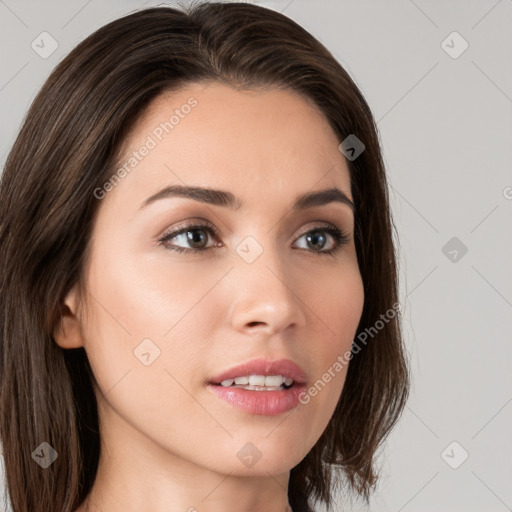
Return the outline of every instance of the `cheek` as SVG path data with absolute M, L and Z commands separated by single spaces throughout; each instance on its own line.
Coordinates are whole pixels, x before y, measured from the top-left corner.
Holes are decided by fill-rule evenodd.
M 330 278 L 323 281 L 323 287 L 319 275 L 316 286 L 311 289 L 309 299 L 315 314 L 310 317 L 316 328 L 314 351 L 311 355 L 311 360 L 315 362 L 314 376 L 305 398 L 310 406 L 315 409 L 317 427 L 318 431 L 323 431 L 332 415 L 342 393 L 350 360 L 350 351 L 356 335 L 364 304 L 364 289 L 362 279 L 357 266 L 351 266 L 338 274 L 330 272 Z
M 313 304 L 312 309 L 316 317 L 316 322 L 325 334 L 318 343 L 325 358 L 324 363 L 330 366 L 336 359 L 340 355 L 350 348 L 354 339 L 364 306 L 364 289 L 361 275 L 356 264 L 350 264 L 339 272 L 330 272 L 326 275 L 317 277 L 314 287 L 310 287 L 309 300 Z
M 97 252 L 95 260 L 91 267 L 89 288 L 98 300 L 92 303 L 99 316 L 96 325 L 108 330 L 110 335 L 117 334 L 123 337 L 128 336 L 132 343 L 145 338 L 157 339 L 165 341 L 171 338 L 184 318 L 195 313 L 194 309 L 212 287 L 222 274 L 223 269 L 200 272 L 205 267 L 184 258 L 179 259 L 165 256 L 160 248 L 154 250 L 154 254 L 139 256 L 134 255 L 133 249 L 128 247 L 118 251 L 110 250 L 106 246 Z
M 182 271 L 173 271 L 172 265 L 168 264 L 166 273 L 149 265 L 136 267 L 118 258 L 115 263 L 105 254 L 98 256 L 103 273 L 92 271 L 88 285 L 91 292 L 91 310 L 86 327 L 86 351 L 99 387 L 109 406 L 102 402 L 103 413 L 113 425 L 118 425 L 110 414 L 110 408 L 116 411 L 119 416 L 142 432 L 148 432 L 160 444 L 182 449 L 184 455 L 195 450 L 183 439 L 204 437 L 204 426 L 213 429 L 219 426 L 206 413 L 195 397 L 201 387 L 198 375 L 204 375 L 204 358 L 201 354 L 201 344 L 207 343 L 211 337 L 211 329 L 201 321 L 203 304 L 200 299 L 205 296 L 219 278 L 209 274 L 200 279 L 196 279 Z
M 197 363 L 197 351 L 191 347 L 190 340 L 193 334 L 189 320 L 198 314 L 194 309 L 215 282 L 217 276 L 209 274 L 199 278 L 184 271 L 183 267 L 169 262 L 165 265 L 152 265 L 150 261 L 136 261 L 128 250 L 116 250 L 105 242 L 95 247 L 94 257 L 90 267 L 87 284 L 89 292 L 89 313 L 84 328 L 86 350 L 94 372 L 103 389 L 108 389 L 129 370 L 159 367 L 179 368 L 181 373 L 191 371 Z

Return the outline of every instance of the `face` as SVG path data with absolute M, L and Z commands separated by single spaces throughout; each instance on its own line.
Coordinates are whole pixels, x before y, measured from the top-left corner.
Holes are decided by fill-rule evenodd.
M 127 442 L 141 442 L 160 460 L 181 459 L 223 474 L 254 475 L 286 473 L 306 456 L 327 426 L 343 389 L 347 366 L 332 373 L 333 365 L 351 346 L 363 308 L 363 288 L 354 245 L 354 221 L 349 171 L 337 138 L 325 119 L 310 103 L 296 93 L 274 89 L 241 91 L 215 83 L 190 85 L 178 92 L 162 94 L 150 105 L 125 142 L 119 164 L 127 166 L 96 195 L 101 198 L 85 270 L 86 303 L 78 304 L 75 288 L 66 299 L 77 319 L 76 337 L 56 337 L 62 346 L 84 346 L 96 379 L 102 433 Z M 250 389 L 217 385 L 228 369 L 256 359 L 279 363 L 274 367 L 256 366 L 234 371 L 240 377 L 254 375 L 296 377 L 289 390 L 267 379 L 271 387 Z M 169 186 L 200 187 L 228 192 L 229 196 L 196 194 L 195 198 L 166 194 L 147 200 Z M 333 188 L 341 192 L 334 199 L 293 207 L 299 196 Z M 331 378 L 313 396 L 309 391 L 331 367 Z

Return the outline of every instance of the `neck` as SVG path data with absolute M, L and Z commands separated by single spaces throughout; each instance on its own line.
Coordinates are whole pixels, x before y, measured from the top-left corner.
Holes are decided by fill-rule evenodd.
M 107 510 L 101 507 L 96 503 L 92 500 L 89 495 L 86 499 L 84 504 L 75 511 L 78 512 L 108 512 Z M 293 512 L 293 511 L 288 501 L 285 506 L 284 512 Z M 197 512 L 197 510 L 192 507 L 187 510 L 187 512 Z

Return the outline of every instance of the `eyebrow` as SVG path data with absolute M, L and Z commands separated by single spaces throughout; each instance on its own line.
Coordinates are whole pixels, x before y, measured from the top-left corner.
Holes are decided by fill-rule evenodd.
M 171 185 L 163 189 L 146 199 L 139 208 L 139 210 L 158 200 L 175 197 L 179 197 L 186 198 L 216 206 L 226 207 L 236 211 L 245 203 L 239 198 L 230 192 L 221 190 L 196 186 L 191 186 Z M 342 203 L 350 207 L 353 213 L 355 210 L 355 206 L 351 199 L 342 191 L 336 187 L 332 187 L 327 189 L 305 193 L 297 197 L 292 207 L 294 211 L 325 205 L 334 202 Z

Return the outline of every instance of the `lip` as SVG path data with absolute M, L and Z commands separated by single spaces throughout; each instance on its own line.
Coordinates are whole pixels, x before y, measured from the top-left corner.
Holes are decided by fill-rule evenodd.
M 218 384 L 227 379 L 233 379 L 236 377 L 252 375 L 261 375 L 265 376 L 276 375 L 280 375 L 292 378 L 296 384 L 306 384 L 307 377 L 303 369 L 292 361 L 288 359 L 283 359 L 272 361 L 261 358 L 259 359 L 254 359 L 233 367 L 212 378 L 209 384 Z
M 299 397 L 306 389 L 307 376 L 300 366 L 288 359 L 272 361 L 264 359 L 255 359 L 233 367 L 212 378 L 206 389 L 229 404 L 254 415 L 263 415 L 272 416 L 281 414 L 293 409 L 298 406 L 300 402 Z M 219 384 L 224 380 L 247 375 L 280 375 L 291 378 L 295 381 L 290 388 L 281 390 L 267 391 L 257 391 L 231 387 L 224 387 Z
M 275 416 L 289 411 L 301 404 L 300 397 L 306 390 L 306 384 L 294 384 L 288 389 L 277 391 L 255 391 L 239 388 L 225 387 L 211 383 L 207 385 L 207 390 L 226 402 L 252 415 L 258 415 Z

